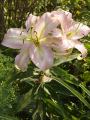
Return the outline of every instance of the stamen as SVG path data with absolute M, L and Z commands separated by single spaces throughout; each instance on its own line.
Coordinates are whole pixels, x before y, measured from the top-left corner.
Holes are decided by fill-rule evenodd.
M 23 43 L 24 45 L 24 40 L 26 39 L 23 39 Z
M 33 41 L 36 46 L 39 46 L 39 40 L 37 36 L 37 31 L 34 31 L 35 37 L 34 39 L 33 37 Z
M 22 32 L 24 31 L 21 31 L 20 35 L 22 35 Z

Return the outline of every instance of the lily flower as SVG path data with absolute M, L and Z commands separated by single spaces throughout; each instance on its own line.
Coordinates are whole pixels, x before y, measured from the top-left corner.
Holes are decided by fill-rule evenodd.
M 75 22 L 72 18 L 72 14 L 69 12 L 63 10 L 59 11 L 53 11 L 52 13 L 54 16 L 55 17 L 59 20 L 59 24 L 60 23 L 58 28 L 54 29 L 53 30 L 52 34 L 54 38 L 55 37 L 58 38 L 58 42 L 56 42 L 57 44 L 52 47 L 57 51 L 65 53 L 67 53 L 68 50 L 71 49 L 75 48 L 81 52 L 83 58 L 84 57 L 85 57 L 87 53 L 87 51 L 83 44 L 79 41 L 78 40 L 83 37 L 87 35 L 88 35 L 89 31 L 90 33 L 90 28 L 87 26 L 79 22 Z
M 35 16 L 31 14 L 29 16 L 26 21 L 25 26 L 26 24 L 26 29 L 14 28 L 9 29 L 5 35 L 3 40 L 1 44 L 7 47 L 9 47 L 15 49 L 19 49 L 19 51 L 20 53 L 16 56 L 15 61 L 15 66 L 23 71 L 26 71 L 30 60 L 39 68 L 43 71 L 50 68 L 52 65 L 53 67 L 54 57 L 54 53 L 56 53 L 63 56 L 71 53 L 70 50 L 72 50 L 74 47 L 82 53 L 82 57 L 85 57 L 87 53 L 87 51 L 83 44 L 79 41 L 79 39 L 85 36 L 90 32 L 90 28 L 88 26 L 81 24 L 83 23 L 75 22 L 72 18 L 72 14 L 69 12 L 61 10 L 62 11 L 58 11 L 48 12 L 44 13 L 41 17 L 39 16 Z
M 15 61 L 15 65 L 17 68 L 23 70 L 21 71 L 26 71 L 30 61 L 31 59 L 33 63 L 42 70 L 45 70 L 49 68 L 53 65 L 53 59 L 54 59 L 52 50 L 47 46 L 49 45 L 44 42 L 48 39 L 50 40 L 51 39 L 49 33 L 50 33 L 52 29 L 56 28 L 58 24 L 58 21 L 50 15 L 52 14 L 48 12 L 39 17 L 37 16 L 33 16 L 31 13 L 26 22 L 26 31 L 25 29 L 13 28 L 9 29 L 5 35 L 3 41 L 2 40 L 2 45 L 15 49 L 20 49 L 20 53 L 16 56 Z

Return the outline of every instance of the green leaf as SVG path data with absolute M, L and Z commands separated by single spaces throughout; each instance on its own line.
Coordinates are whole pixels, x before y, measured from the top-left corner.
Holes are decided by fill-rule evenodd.
M 37 100 L 36 105 L 37 103 L 35 110 L 34 108 L 34 112 L 32 116 L 33 120 L 40 120 L 38 119 L 43 120 L 44 116 L 44 107 L 42 101 L 43 100 Z
M 63 106 L 59 104 L 58 103 L 58 102 L 52 99 L 52 100 L 44 98 L 44 102 L 51 105 L 58 113 L 59 114 L 61 115 L 67 120 L 69 119 L 65 111 Z
M 73 75 L 68 73 L 68 72 L 63 69 L 59 67 L 54 67 L 56 68 L 52 68 L 51 71 L 52 74 L 66 81 L 71 84 L 73 84 L 77 86 L 79 85 L 79 83 L 78 78 L 77 78 Z
M 19 81 L 24 82 L 25 82 L 31 85 L 32 86 L 34 86 L 34 84 L 36 81 L 36 80 L 30 77 L 26 77 L 28 78 L 24 78 Z
M 4 115 L 0 115 L 0 120 L 20 120 L 18 118 L 9 116 Z
M 73 93 L 79 100 L 83 102 L 85 106 L 87 106 L 90 110 L 90 105 L 84 98 L 80 93 L 70 86 L 65 82 L 59 78 L 57 78 L 53 76 L 52 78 L 60 84 L 62 85 L 70 91 L 72 92 L 70 93 Z
M 85 85 L 80 84 L 79 86 L 81 87 L 86 94 L 90 96 L 90 91 L 85 87 L 83 86 Z
M 73 96 L 73 94 L 64 87 L 63 86 L 59 84 L 54 82 L 53 80 L 51 83 L 47 84 L 45 84 L 45 86 L 48 90 L 50 93 L 50 94 L 47 93 L 47 91 L 45 91 L 48 95 L 52 95 L 52 97 L 56 98 L 58 93 L 59 96 L 70 97 L 68 96 Z
M 67 62 L 75 59 L 81 54 L 75 53 L 71 55 L 60 56 L 55 59 L 54 66 L 57 66 L 65 62 Z
M 90 81 L 90 71 L 85 71 L 82 76 L 82 78 L 83 78 L 85 82 Z
M 90 53 L 90 43 L 88 42 L 89 43 L 85 43 L 85 45 L 89 53 Z
M 18 111 L 20 111 L 24 108 L 31 102 L 32 98 L 32 93 L 33 89 L 30 90 L 30 91 L 26 93 L 23 97 L 24 98 L 20 100 L 18 108 Z

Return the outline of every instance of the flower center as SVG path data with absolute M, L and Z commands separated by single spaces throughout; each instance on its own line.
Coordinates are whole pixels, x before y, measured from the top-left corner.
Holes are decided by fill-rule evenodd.
M 65 35 L 69 38 L 71 38 L 74 34 L 74 32 L 69 32 Z
M 32 28 L 30 31 L 29 29 L 29 32 L 27 33 L 29 33 L 26 38 L 26 40 L 27 40 L 34 43 L 36 45 L 34 46 L 39 46 L 40 42 L 39 41 L 39 37 L 38 39 L 37 32 L 35 30 L 34 32 Z

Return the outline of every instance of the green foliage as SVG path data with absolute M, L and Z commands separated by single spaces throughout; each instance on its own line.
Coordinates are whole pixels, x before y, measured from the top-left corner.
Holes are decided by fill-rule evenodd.
M 9 56 L 5 55 L 4 56 L 1 52 L 0 54 L 0 120 L 13 120 L 11 119 L 15 120 L 13 119 L 17 120 L 18 119 L 14 118 L 14 114 L 16 113 L 14 107 L 14 106 L 16 103 L 16 98 L 17 98 L 15 94 L 16 94 L 15 91 L 15 89 L 12 82 L 13 82 L 14 72 L 13 58 Z
M 0 46 L 0 120 L 90 120 L 90 35 L 80 40 L 84 42 L 86 47 L 88 51 L 88 56 L 84 60 L 78 61 L 76 58 L 78 54 L 73 54 L 72 56 L 68 57 L 67 56 L 62 59 L 62 57 L 58 59 L 59 58 L 57 58 L 53 67 L 49 72 L 49 74 L 45 73 L 43 73 L 38 69 L 31 63 L 27 71 L 23 73 L 23 72 L 16 70 L 15 66 L 14 65 L 14 59 L 17 53 L 17 51 L 13 51 L 12 49 L 8 49 Z M 88 0 L 34 0 L 1 0 L 0 3 L 0 40 L 2 40 L 3 35 L 8 28 L 15 27 L 25 27 L 24 23 L 29 13 L 34 13 L 32 14 L 40 15 L 45 12 L 54 10 L 62 8 L 65 10 L 68 10 L 73 13 L 73 16 L 76 20 L 84 22 L 86 24 L 90 25 L 90 1 Z M 47 83 L 41 82 L 43 76 L 46 76 L 52 79 L 52 81 Z

